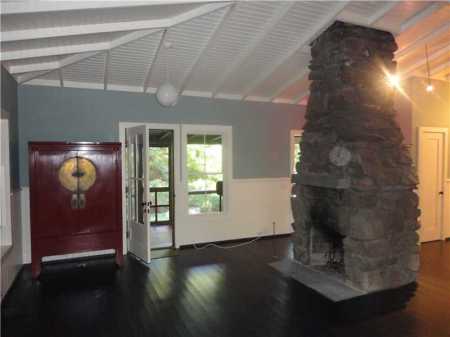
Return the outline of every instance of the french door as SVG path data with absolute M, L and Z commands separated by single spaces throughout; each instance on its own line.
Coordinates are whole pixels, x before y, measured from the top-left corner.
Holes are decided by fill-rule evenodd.
M 127 165 L 128 192 L 127 194 L 128 206 L 127 219 L 129 235 L 129 251 L 137 257 L 147 263 L 151 261 L 150 232 L 149 222 L 150 216 L 150 200 L 148 171 L 148 152 L 149 140 L 148 129 L 144 124 L 126 129 L 127 147 L 126 159 Z

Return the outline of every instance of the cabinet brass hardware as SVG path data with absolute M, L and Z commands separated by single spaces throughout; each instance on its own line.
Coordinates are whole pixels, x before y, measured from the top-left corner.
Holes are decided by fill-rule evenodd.
M 85 194 L 79 194 L 78 201 L 78 208 L 82 209 L 86 207 L 86 201 Z
M 71 208 L 73 209 L 77 209 L 78 207 L 78 195 L 76 194 L 72 194 L 71 199 Z

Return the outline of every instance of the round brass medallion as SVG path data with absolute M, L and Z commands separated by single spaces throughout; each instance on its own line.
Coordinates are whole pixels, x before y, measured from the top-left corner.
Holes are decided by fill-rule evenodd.
M 84 192 L 88 190 L 95 182 L 96 178 L 96 169 L 93 163 L 89 160 L 85 158 L 79 157 L 74 157 L 68 159 L 64 161 L 59 170 L 58 175 L 59 180 L 62 185 L 67 189 L 73 192 L 77 191 Z

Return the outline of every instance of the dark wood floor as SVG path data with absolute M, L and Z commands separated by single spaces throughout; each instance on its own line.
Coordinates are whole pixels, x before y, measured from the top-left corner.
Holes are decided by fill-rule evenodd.
M 334 304 L 292 280 L 284 278 L 267 264 L 287 254 L 289 238 L 279 238 L 271 240 L 262 240 L 252 245 L 230 250 L 211 248 L 200 251 L 188 249 L 174 257 L 154 260 L 150 268 L 128 257 L 122 270 L 116 270 L 110 258 L 78 263 L 47 265 L 39 282 L 31 282 L 30 267 L 26 267 L 4 301 L 2 307 L 2 337 L 36 336 L 59 337 L 81 336 L 86 337 L 120 336 L 124 337 L 147 336 L 191 336 L 195 337 L 208 336 L 220 337 L 287 336 L 427 337 L 450 337 L 450 243 L 430 243 L 422 246 L 422 267 L 415 295 L 412 287 L 342 303 Z M 399 308 L 412 295 L 406 306 Z

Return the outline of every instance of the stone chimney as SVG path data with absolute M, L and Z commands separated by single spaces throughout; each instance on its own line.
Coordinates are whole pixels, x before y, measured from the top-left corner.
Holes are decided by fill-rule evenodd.
M 418 197 L 414 191 L 417 183 L 408 150 L 403 143 L 403 136 L 396 122 L 393 101 L 396 89 L 389 86 L 386 80 L 386 74 L 395 72 L 396 64 L 393 58 L 397 46 L 393 36 L 387 32 L 340 22 L 336 22 L 316 39 L 311 46 L 310 80 L 311 84 L 304 131 L 301 143 L 301 159 L 297 168 L 298 174 L 293 177 L 292 203 L 295 233 L 293 237 L 294 258 L 302 264 L 341 276 L 344 281 L 366 292 L 402 286 L 415 281 L 419 266 L 418 225 Z

